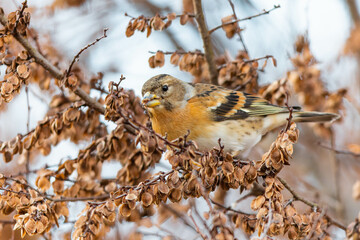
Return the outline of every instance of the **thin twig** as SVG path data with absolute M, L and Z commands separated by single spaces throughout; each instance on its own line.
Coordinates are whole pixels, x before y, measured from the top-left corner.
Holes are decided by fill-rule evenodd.
M 355 157 L 360 157 L 360 154 L 356 153 L 346 150 L 335 149 L 334 147 L 328 146 L 320 142 L 319 141 L 318 145 L 324 148 L 332 151 L 336 153 L 336 154 L 340 154 L 351 155 Z
M 244 51 L 247 53 L 248 53 L 248 51 L 244 41 L 241 34 L 241 31 L 237 31 L 237 35 L 239 36 L 239 39 L 243 46 Z M 234 4 L 233 4 L 232 0 L 228 0 L 229 3 L 232 9 L 234 18 L 236 20 L 238 20 L 236 13 Z
M 345 231 L 346 231 L 347 227 L 340 223 L 336 220 L 332 218 L 328 215 L 326 214 L 324 217 L 333 225 Z
M 27 132 L 31 131 L 30 130 L 30 112 L 31 110 L 29 96 L 29 92 L 28 85 L 26 85 L 25 90 L 26 94 L 27 108 L 27 125 L 26 123 Z M 25 162 L 26 170 L 26 178 L 28 181 L 30 166 L 30 151 L 26 151 L 26 158 Z
M 190 218 L 195 226 L 196 230 L 204 240 L 207 240 L 208 239 L 206 235 L 200 231 L 200 230 L 196 222 L 195 223 L 195 219 L 193 218 L 191 209 L 189 209 L 188 214 L 187 214 Z
M 248 216 L 252 215 L 251 214 L 243 212 L 239 210 L 236 210 L 230 207 L 231 206 L 227 207 L 215 201 L 210 198 L 211 203 L 212 203 L 225 210 L 225 212 L 229 211 L 240 214 Z
M 173 234 L 175 233 L 173 233 L 167 229 L 163 227 L 162 227 L 158 224 L 155 226 L 160 230 L 170 235 L 173 239 L 178 240 L 183 240 L 183 239 L 175 235 Z
M 332 158 L 331 158 L 333 162 L 333 168 L 335 190 L 336 206 L 336 210 L 337 216 L 342 216 L 340 217 L 344 218 L 344 214 L 342 200 L 341 194 L 340 177 L 341 168 L 340 161 L 337 155 L 333 150 L 332 153 Z M 331 148 L 335 149 L 335 138 L 333 129 L 330 128 L 331 132 L 331 136 L 330 138 L 331 144 Z
M 205 21 L 201 0 L 193 0 L 194 11 L 195 13 L 195 18 L 198 24 L 198 29 L 200 33 L 203 42 L 203 46 L 205 54 L 205 57 L 208 65 L 208 69 L 210 76 L 210 82 L 213 84 L 217 85 L 218 83 L 217 76 L 218 78 L 218 72 L 215 64 L 213 48 L 209 32 Z
M 49 105 L 47 101 L 47 99 L 46 99 L 42 96 L 38 94 L 33 90 L 35 89 L 32 89 L 29 85 L 29 90 L 31 94 L 32 94 L 42 102 L 47 105 Z
M 233 208 L 240 202 L 248 198 L 249 197 L 253 196 L 258 197 L 256 196 L 262 195 L 266 192 L 265 191 L 264 187 L 263 187 L 256 183 L 254 183 L 254 185 L 248 193 L 241 197 L 231 204 L 231 205 Z
M 239 19 L 229 22 L 224 23 L 214 28 L 209 31 L 209 34 L 211 34 L 215 31 L 223 27 L 224 26 L 233 24 L 241 21 L 250 20 L 257 17 L 268 14 L 272 11 L 278 8 L 280 8 L 280 5 L 274 5 L 274 7 L 272 9 L 268 10 L 262 10 L 264 11 L 260 13 L 255 15 L 240 19 Z
M 219 70 L 225 67 L 229 64 L 239 64 L 237 63 L 243 64 L 247 63 L 256 62 L 260 60 L 267 59 L 269 59 L 270 58 L 274 60 L 272 61 L 276 61 L 274 57 L 271 55 L 267 55 L 262 57 L 261 57 L 248 60 L 237 60 L 229 62 L 228 62 L 217 67 L 218 71 Z
M 204 55 L 204 53 L 203 53 L 199 50 L 191 51 L 187 51 L 189 52 L 182 50 L 178 50 L 174 51 L 160 51 L 165 55 L 171 55 L 175 53 L 178 54 L 182 55 L 185 54 L 189 53 L 191 54 Z M 158 52 L 154 51 L 147 51 L 151 54 L 155 54 Z
M 201 215 L 200 214 L 197 209 L 195 199 L 193 202 L 193 206 L 194 212 L 198 218 L 202 223 L 204 227 L 205 227 L 209 234 L 211 234 L 211 231 L 208 225 Z M 212 210 L 211 211 L 212 213 Z
M 74 57 L 70 65 L 69 66 L 68 70 L 66 72 L 66 77 L 69 77 L 72 68 L 75 62 L 78 61 L 79 58 L 82 53 L 90 47 L 94 45 L 98 42 L 104 38 L 108 37 L 107 36 L 106 33 L 107 35 L 108 28 L 104 28 L 106 29 L 103 29 L 103 36 L 102 36 L 98 38 L 94 41 L 81 49 Z
M 87 201 L 100 200 L 107 199 L 111 196 L 108 194 L 104 194 L 102 195 L 97 196 L 81 197 L 75 197 L 71 198 L 71 197 L 64 198 L 62 197 L 58 199 L 50 198 L 51 199 L 47 198 L 47 199 L 54 202 L 74 202 L 83 201 Z
M 153 232 L 138 231 L 141 235 L 145 236 L 158 237 L 160 239 L 166 239 L 166 236 L 164 235 L 160 235 L 159 233 Z M 118 239 L 122 239 L 120 238 L 115 238 Z M 151 239 L 153 239 L 152 237 Z
M 9 189 L 1 187 L 0 186 L 0 191 L 3 191 L 16 194 L 19 195 L 23 194 L 27 196 L 30 196 L 30 194 L 26 192 L 18 191 L 16 191 Z
M 296 193 L 289 185 L 286 181 L 278 176 L 277 177 L 277 178 L 284 186 L 292 195 L 295 201 L 300 201 L 311 207 L 316 210 L 317 208 L 318 210 L 319 206 L 318 204 L 305 199 Z
M 305 199 L 297 194 L 289 185 L 286 181 L 278 176 L 276 178 L 281 182 L 288 191 L 292 194 L 294 201 L 300 201 L 307 205 L 311 207 L 314 211 L 319 209 L 319 205 L 318 204 Z M 325 216 L 324 217 L 333 225 L 345 231 L 346 231 L 346 226 L 343 225 L 336 220 L 330 217 L 329 215 L 325 214 Z
M 245 63 L 249 63 L 265 59 L 270 59 L 268 58 L 275 59 L 272 55 L 267 55 L 265 56 L 253 59 L 248 60 L 244 60 Z
M 37 33 L 34 31 L 28 31 L 29 36 L 34 40 L 35 44 L 36 47 L 40 54 L 44 55 L 41 49 L 41 46 L 40 46 Z

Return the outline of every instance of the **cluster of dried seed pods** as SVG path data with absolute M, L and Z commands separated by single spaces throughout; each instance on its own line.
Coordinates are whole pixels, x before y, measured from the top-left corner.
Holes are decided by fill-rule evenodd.
M 11 140 L 7 142 L 3 142 L 0 146 L 0 151 L 3 155 L 4 161 L 8 162 L 12 160 L 13 156 L 16 154 L 22 154 L 23 150 L 32 150 L 34 147 L 38 149 L 45 155 L 49 154 L 51 149 L 51 145 L 49 141 L 47 141 L 51 136 L 56 135 L 60 135 L 65 129 L 73 127 L 77 124 L 85 124 L 85 113 L 78 109 L 82 106 L 83 103 L 78 103 L 73 106 L 67 109 L 63 112 L 58 114 L 53 117 L 47 118 L 41 121 L 34 130 L 31 131 L 24 136 L 18 135 Z M 54 144 L 58 143 L 54 140 Z
M 53 224 L 58 224 L 58 218 L 61 216 L 68 217 L 69 213 L 67 206 L 60 202 L 54 202 L 50 201 L 40 194 L 40 192 L 36 191 L 31 187 L 27 185 L 25 180 L 21 177 L 9 179 L 0 174 L 0 187 L 4 192 L 0 197 L 0 209 L 3 214 L 8 215 L 15 211 L 17 212 L 13 217 L 15 221 L 14 230 L 21 229 L 21 235 L 23 238 L 26 234 L 30 236 L 41 234 L 50 230 Z M 12 183 L 8 182 L 12 181 Z
M 321 72 L 317 66 L 317 62 L 310 50 L 309 43 L 303 36 L 300 36 L 297 41 L 295 47 L 297 55 L 291 59 L 294 66 L 295 70 L 288 72 L 286 79 L 296 94 L 301 105 L 306 110 L 339 113 L 339 111 L 342 107 L 342 100 L 348 90 L 344 89 L 340 89 L 330 94 L 325 88 L 324 82 L 321 79 Z M 318 135 L 329 138 L 332 134 L 328 124 L 318 124 L 313 128 Z
M 167 29 L 176 18 L 180 18 L 180 23 L 181 25 L 185 25 L 193 15 L 186 13 L 180 14 L 182 15 L 177 15 L 174 13 L 170 13 L 166 16 L 161 16 L 157 13 L 154 17 L 148 18 L 142 15 L 136 18 L 132 17 L 129 23 L 125 33 L 127 37 L 131 37 L 134 33 L 137 30 L 141 32 L 147 31 L 147 37 L 149 37 L 152 31 L 152 30 L 157 31 L 161 31 Z

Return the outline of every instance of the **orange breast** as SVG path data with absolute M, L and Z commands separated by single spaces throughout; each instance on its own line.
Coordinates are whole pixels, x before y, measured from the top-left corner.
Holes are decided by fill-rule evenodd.
M 171 112 L 165 109 L 157 108 L 151 109 L 149 110 L 152 114 L 151 120 L 154 131 L 164 136 L 167 134 L 168 139 L 171 140 L 184 136 L 190 129 L 189 139 L 195 139 L 199 137 L 206 137 L 207 133 L 204 129 L 211 124 L 210 116 L 204 107 L 196 103 L 192 104 L 188 104 L 183 108 L 173 109 Z

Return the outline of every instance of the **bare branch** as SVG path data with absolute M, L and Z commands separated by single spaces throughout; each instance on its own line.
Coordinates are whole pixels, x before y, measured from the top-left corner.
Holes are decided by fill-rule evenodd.
M 208 30 L 206 24 L 203 11 L 202 6 L 201 0 L 193 0 L 193 4 L 195 13 L 195 18 L 198 24 L 198 28 L 202 38 L 204 51 L 205 53 L 205 57 L 208 64 L 208 68 L 210 76 L 210 82 L 213 84 L 217 85 L 218 83 L 217 79 L 218 75 L 218 72 L 215 64 L 214 57 L 213 47 L 211 41 L 210 35 Z

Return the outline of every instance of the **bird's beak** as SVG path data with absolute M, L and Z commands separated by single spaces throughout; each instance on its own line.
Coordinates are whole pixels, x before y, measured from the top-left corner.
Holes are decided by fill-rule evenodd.
M 154 94 L 150 94 L 150 92 L 146 92 L 143 97 L 142 101 L 143 105 L 147 107 L 152 108 L 156 106 L 160 105 L 160 102 L 158 97 Z

